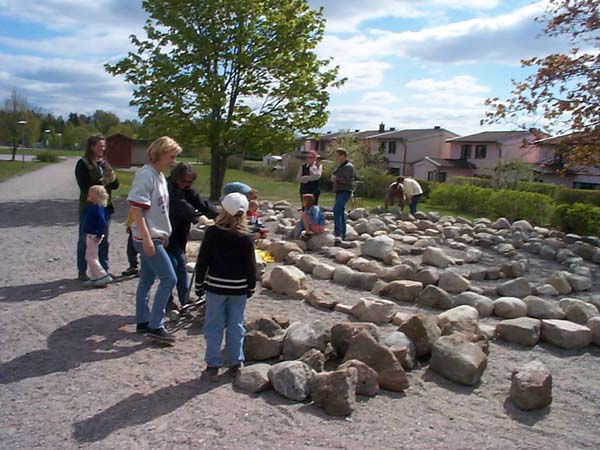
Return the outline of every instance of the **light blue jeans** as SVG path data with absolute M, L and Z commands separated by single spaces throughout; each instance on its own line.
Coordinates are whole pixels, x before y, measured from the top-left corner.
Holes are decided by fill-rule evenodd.
M 147 322 L 150 329 L 157 329 L 163 326 L 165 311 L 166 306 L 173 288 L 175 286 L 177 279 L 171 260 L 165 249 L 162 241 L 158 240 L 153 240 L 155 248 L 155 254 L 149 257 L 143 253 L 143 246 L 141 242 L 134 240 L 133 245 L 140 255 L 141 264 L 139 276 L 139 281 L 136 294 L 136 321 L 138 324 Z M 157 276 L 159 280 L 159 285 L 156 291 L 151 311 L 149 307 L 150 290 Z
M 186 297 L 188 289 L 188 279 L 186 267 L 186 258 L 183 250 L 178 248 L 170 249 L 167 252 L 171 260 L 177 279 L 176 286 L 180 305 L 183 306 L 187 301 Z
M 343 239 L 345 239 L 346 235 L 346 226 L 345 207 L 346 203 L 350 200 L 352 194 L 351 191 L 340 191 L 336 193 L 335 200 L 333 208 L 334 220 L 334 235 Z
M 245 308 L 247 300 L 247 295 L 227 295 L 217 294 L 207 291 L 206 294 L 206 303 L 205 318 L 203 330 L 206 341 L 206 347 L 205 360 L 208 367 L 222 367 L 221 352 L 221 346 L 223 338 L 223 332 L 226 327 L 226 350 L 228 361 L 230 367 L 239 364 L 244 361 L 243 346 L 245 331 L 243 324 Z

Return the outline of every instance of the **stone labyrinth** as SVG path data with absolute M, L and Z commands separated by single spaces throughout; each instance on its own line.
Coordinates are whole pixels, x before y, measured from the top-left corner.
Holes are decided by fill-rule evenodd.
M 346 313 L 349 320 L 329 326 L 320 321 L 288 323 L 284 318 L 265 317 L 246 323 L 247 332 L 244 347 L 247 362 L 234 384 L 248 393 L 272 388 L 290 400 L 303 401 L 310 398 L 330 415 L 350 415 L 355 406 L 356 395 L 375 396 L 380 388 L 400 392 L 406 390 L 409 384 L 406 372 L 423 365 L 455 383 L 471 386 L 478 384 L 490 358 L 488 341 L 495 339 L 526 347 L 542 343 L 565 349 L 578 349 L 600 344 L 600 298 L 597 272 L 600 261 L 600 241 L 598 237 L 580 236 L 534 226 L 523 220 L 513 222 L 500 218 L 494 222 L 484 218 L 471 221 L 463 218 L 420 212 L 414 216 L 393 209 L 388 213 L 356 209 L 349 211 L 347 239 L 337 248 L 330 232 L 302 241 L 287 240 L 299 214 L 288 202 L 264 202 L 260 205 L 271 236 L 257 243 L 257 248 L 268 252 L 276 261 L 262 279 L 262 288 L 305 302 L 313 307 Z M 518 409 L 529 410 L 546 407 L 552 402 L 552 374 L 541 362 L 535 360 L 514 370 L 507 394 Z M 322 288 L 312 288 L 313 279 L 364 292 L 364 296 L 352 304 Z M 191 242 L 188 259 L 194 262 L 199 243 Z M 417 305 L 417 313 L 399 312 L 402 305 Z M 203 229 L 193 229 L 192 239 L 202 239 Z M 262 275 L 265 267 L 263 263 L 258 265 Z

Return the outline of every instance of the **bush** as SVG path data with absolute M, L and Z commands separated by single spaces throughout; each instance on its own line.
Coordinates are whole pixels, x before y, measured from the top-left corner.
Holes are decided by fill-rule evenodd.
M 232 155 L 227 158 L 227 168 L 233 169 L 242 170 L 244 165 L 244 161 L 243 157 L 236 155 Z
M 59 155 L 51 151 L 41 151 L 36 157 L 37 160 L 41 162 L 55 163 L 59 161 Z
M 598 235 L 600 230 L 600 208 L 581 203 L 576 203 L 572 205 L 563 204 L 556 207 L 552 215 L 551 224 L 563 231 L 569 233 L 574 233 L 582 235 Z
M 461 185 L 437 184 L 431 193 L 429 199 L 430 203 L 447 209 L 487 216 L 491 218 L 505 217 L 510 220 L 524 219 L 536 224 L 543 224 L 549 219 L 553 204 L 552 198 L 541 194 L 516 191 L 487 189 L 467 184 Z
M 430 194 L 432 189 L 436 187 L 438 183 L 436 182 L 421 180 L 417 180 L 421 186 L 423 190 L 423 199 L 428 198 Z
M 517 190 L 526 192 L 530 192 L 547 195 L 554 198 L 562 187 L 558 185 L 545 183 L 531 182 L 526 182 L 522 181 L 517 183 Z
M 598 206 L 600 206 L 600 190 L 592 190 L 574 189 L 562 188 L 557 191 L 555 198 L 557 204 L 566 204 L 571 205 L 577 203 L 583 203 Z
M 452 177 L 449 182 L 453 184 L 458 184 L 462 185 L 465 184 L 477 186 L 485 188 L 491 188 L 491 180 L 487 178 L 474 177 L 460 176 Z

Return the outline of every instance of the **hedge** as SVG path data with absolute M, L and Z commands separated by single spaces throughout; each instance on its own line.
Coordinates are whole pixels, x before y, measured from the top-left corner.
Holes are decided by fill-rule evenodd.
M 429 198 L 429 203 L 444 208 L 467 212 L 492 218 L 504 217 L 511 221 L 524 219 L 536 224 L 543 224 L 548 222 L 553 208 L 553 199 L 549 196 L 535 193 L 506 190 L 497 190 L 479 187 L 467 184 L 461 185 L 438 184 L 432 191 Z
M 474 185 L 480 187 L 487 188 L 491 188 L 491 180 L 488 178 L 473 177 L 461 176 L 457 176 L 455 177 L 451 177 L 448 181 L 453 184 L 465 185 L 463 184 Z
M 565 204 L 572 205 L 576 203 L 583 203 L 598 206 L 600 206 L 600 190 L 592 190 L 574 189 L 562 188 L 557 191 L 555 198 L 557 204 Z
M 572 205 L 563 204 L 556 207 L 552 215 L 551 224 L 563 231 L 569 233 L 576 233 L 582 235 L 598 235 L 600 231 L 600 208 L 581 203 L 576 203 Z
M 55 163 L 59 161 L 59 156 L 57 153 L 50 151 L 41 151 L 36 157 L 36 159 L 41 162 L 44 162 Z

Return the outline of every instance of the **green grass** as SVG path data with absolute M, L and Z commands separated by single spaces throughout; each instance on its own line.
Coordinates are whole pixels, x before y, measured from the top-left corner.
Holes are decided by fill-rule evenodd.
M 0 182 L 4 181 L 10 178 L 15 176 L 24 174 L 42 168 L 50 163 L 36 162 L 25 162 L 24 164 L 20 161 L 0 161 Z
M 224 183 L 239 181 L 247 184 L 258 190 L 260 199 L 273 201 L 278 200 L 285 200 L 299 204 L 299 185 L 295 182 L 278 181 L 271 178 L 257 175 L 240 170 L 227 169 Z M 194 167 L 198 175 L 194 186 L 204 198 L 208 198 L 210 191 L 210 165 L 198 165 Z M 115 196 L 126 197 L 130 188 L 134 173 L 129 171 L 117 170 L 120 183 L 120 188 L 114 194 Z M 466 213 L 448 210 L 430 206 L 425 201 L 419 204 L 419 211 L 434 211 L 442 215 L 459 215 L 468 219 L 476 219 L 474 215 Z M 333 206 L 335 195 L 330 192 L 322 192 L 319 203 L 329 207 Z M 378 206 L 383 206 L 383 199 L 374 199 L 366 198 L 364 202 L 364 208 L 372 208 Z M 178 158 L 183 161 L 186 158 Z
M 40 153 L 47 151 L 56 152 L 59 156 L 72 157 L 79 157 L 83 156 L 83 152 L 80 150 L 71 150 L 67 149 L 47 148 L 49 149 L 44 148 L 34 149 L 29 148 L 21 149 L 23 148 L 18 148 L 16 153 L 17 159 L 23 154 L 28 155 L 37 155 Z M 7 154 L 12 155 L 12 148 L 2 147 L 0 150 L 0 154 Z

